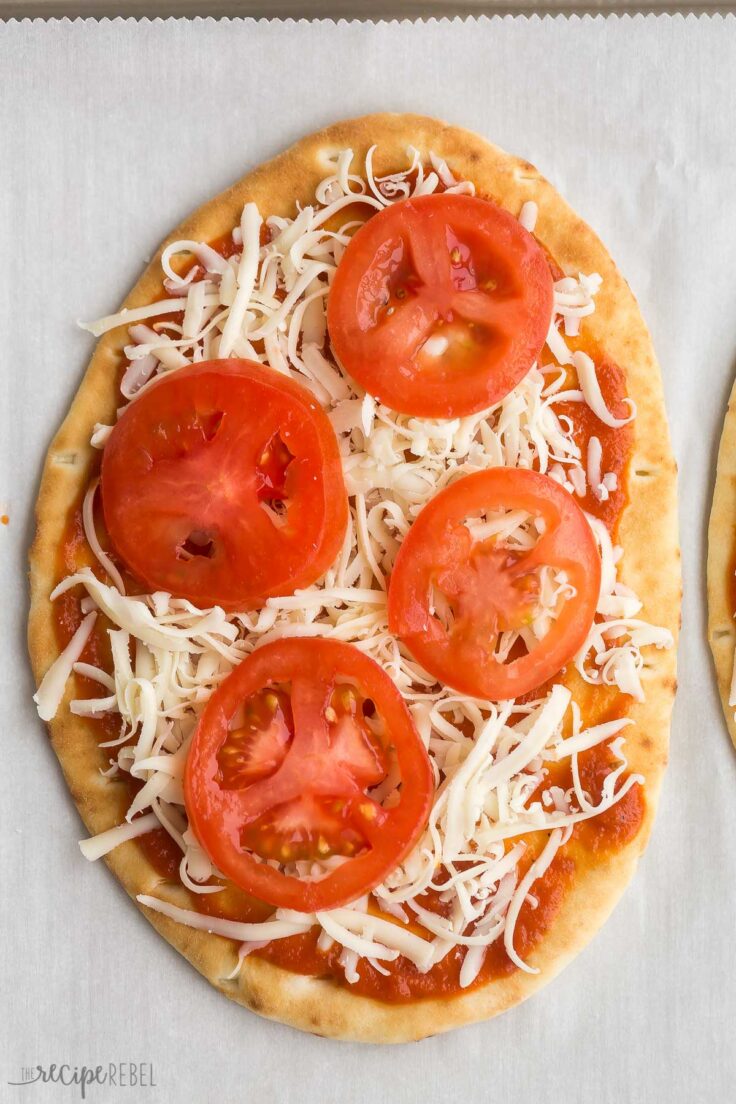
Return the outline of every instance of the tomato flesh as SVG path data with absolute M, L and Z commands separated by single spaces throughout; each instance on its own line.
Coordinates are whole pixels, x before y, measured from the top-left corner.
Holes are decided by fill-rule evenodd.
M 330 565 L 341 548 L 347 520 L 347 502 L 337 441 L 328 419 L 309 392 L 295 382 L 258 363 L 233 359 L 193 365 L 161 378 L 126 408 L 109 437 L 103 454 L 101 482 L 105 522 L 114 548 L 131 572 L 151 590 L 165 590 L 203 606 L 219 605 L 229 609 L 253 607 L 272 595 L 291 593 L 316 581 Z
M 242 717 L 235 724 L 231 723 L 227 736 L 217 755 L 219 770 L 217 778 L 220 785 L 229 789 L 240 789 L 272 774 L 282 763 L 293 738 L 293 720 L 289 695 L 283 691 L 270 689 L 257 692 L 244 703 Z
M 328 640 L 291 638 L 259 648 L 233 671 L 208 702 L 193 738 L 185 775 L 185 801 L 191 827 L 216 866 L 242 889 L 271 904 L 307 912 L 341 906 L 367 893 L 404 859 L 424 827 L 432 799 L 433 783 L 429 759 L 404 702 L 392 681 L 374 661 L 350 645 Z M 266 863 L 323 862 L 337 856 L 347 861 L 308 879 Z M 390 807 L 384 807 L 371 791 L 387 779 L 392 764 L 397 767 L 401 784 Z
M 397 411 L 428 417 L 455 417 L 473 413 L 499 402 L 529 371 L 545 343 L 552 315 L 553 281 L 546 257 L 534 238 L 506 210 L 487 200 L 467 196 L 438 194 L 398 202 L 368 220 L 352 239 L 336 272 L 328 302 L 328 327 L 333 349 L 345 369 L 370 393 Z
M 441 492 L 421 511 L 399 550 L 389 586 L 389 625 L 428 672 L 454 689 L 479 698 L 497 700 L 514 698 L 536 689 L 559 672 L 583 645 L 595 615 L 600 587 L 600 557 L 590 525 L 571 495 L 550 477 L 524 469 L 495 468 L 464 477 Z M 540 611 L 540 572 L 545 566 L 563 574 L 568 588 L 547 631 L 528 652 L 517 647 L 505 658 L 498 657 L 497 646 L 501 632 L 526 629 Z M 465 521 L 479 512 L 522 510 L 538 523 L 542 533 L 529 550 L 511 549 L 495 538 L 475 541 Z M 444 619 L 437 610 L 440 601 L 444 607 Z

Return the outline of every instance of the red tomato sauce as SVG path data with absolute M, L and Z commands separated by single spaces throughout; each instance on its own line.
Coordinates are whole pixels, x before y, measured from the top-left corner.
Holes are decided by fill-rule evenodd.
M 643 821 L 646 808 L 645 796 L 641 785 L 635 784 L 619 802 L 598 816 L 580 824 L 578 834 L 581 842 L 592 852 L 614 851 L 626 845 L 635 838 Z M 614 767 L 616 762 L 608 746 L 602 745 L 589 751 L 580 761 L 580 778 L 583 789 L 599 798 L 604 780 Z
M 628 501 L 626 474 L 634 438 L 633 427 L 629 425 L 616 429 L 603 425 L 586 403 L 561 403 L 556 408 L 557 412 L 570 418 L 574 425 L 573 438 L 581 451 L 582 465 L 585 470 L 588 443 L 593 436 L 599 439 L 602 451 L 601 473 L 613 472 L 617 478 L 617 487 L 605 502 L 597 501 L 588 486 L 586 496 L 575 499 L 583 509 L 601 519 L 615 538 L 618 522 Z M 617 418 L 627 417 L 629 413 L 627 405 L 623 400 L 626 394 L 625 375 L 621 368 L 590 342 L 582 339 L 567 339 L 571 349 L 586 351 L 595 362 L 602 395 L 609 410 Z
M 361 961 L 359 979 L 350 986 L 351 991 L 389 1003 L 400 1003 L 425 998 L 450 997 L 480 986 L 494 979 L 510 975 L 516 968 L 506 954 L 502 939 L 497 939 L 488 949 L 479 976 L 469 988 L 461 991 L 459 982 L 464 953 L 464 948 L 455 948 L 429 972 L 423 974 L 412 964 L 403 959 L 381 964 L 390 974 L 385 977 L 365 960 Z M 534 910 L 528 902 L 522 907 L 515 930 L 514 948 L 521 957 L 528 955 L 541 940 L 561 906 L 566 891 L 572 881 L 575 869 L 575 861 L 561 850 L 544 877 L 536 882 L 533 891 L 539 903 Z M 254 954 L 293 972 L 331 979 L 345 986 L 344 972 L 338 960 L 342 949 L 338 944 L 325 952 L 318 949 L 316 932 L 309 933 L 274 942 Z
M 177 881 L 179 877 L 179 870 L 182 854 L 178 846 L 164 828 L 158 828 L 137 839 L 137 843 L 140 849 L 159 875 L 170 881 Z
M 641 785 L 634 785 L 622 800 L 600 816 L 576 826 L 569 842 L 558 853 L 545 875 L 534 884 L 532 892 L 538 903 L 534 909 L 528 901 L 522 906 L 515 929 L 514 950 L 525 959 L 544 937 L 561 906 L 578 868 L 626 845 L 637 835 L 645 815 L 645 797 Z M 614 472 L 619 486 L 603 504 L 589 493 L 577 502 L 587 511 L 603 520 L 614 538 L 627 501 L 627 470 L 633 445 L 633 431 L 629 426 L 616 430 L 604 426 L 584 403 L 567 403 L 557 408 L 573 420 L 575 440 L 581 451 L 584 469 L 589 438 L 596 435 L 602 444 L 602 472 Z M 359 979 L 350 990 L 389 1003 L 459 995 L 463 948 L 456 948 L 426 975 L 402 958 L 384 965 L 390 974 L 384 976 L 362 959 Z M 335 945 L 327 952 L 317 949 L 317 930 L 274 942 L 253 954 L 292 972 L 335 980 L 337 984 L 348 985 L 338 960 L 341 948 Z M 272 908 L 225 882 L 222 893 L 198 896 L 191 904 L 203 913 L 248 922 L 264 921 L 272 912 Z M 584 336 L 567 340 L 570 348 L 587 352 L 596 363 L 603 398 L 615 417 L 627 416 L 625 372 Z M 85 540 L 80 501 L 71 509 L 58 554 L 58 580 L 86 565 L 97 567 Z M 181 852 L 163 827 L 137 839 L 136 844 L 163 879 L 178 881 Z M 606 746 L 592 749 L 579 757 L 581 784 L 596 802 L 599 798 L 603 781 L 617 763 Z M 82 587 L 63 595 L 54 605 L 59 649 L 64 647 L 80 623 Z M 489 947 L 482 968 L 471 989 L 513 973 L 516 968 L 506 954 L 502 937 Z M 106 618 L 100 616 L 80 660 L 109 670 L 111 663 Z M 210 244 L 227 258 L 239 250 L 228 233 Z M 119 735 L 116 716 L 98 720 L 101 740 Z M 554 771 L 554 784 L 571 786 L 570 767 Z M 97 534 L 104 549 L 108 547 L 100 508 L 96 510 Z M 98 684 L 82 678 L 79 688 L 91 696 L 100 693 Z M 546 836 L 541 841 L 530 839 L 528 863 L 544 844 Z M 176 266 L 183 276 L 197 262 L 193 256 Z M 618 713 L 609 711 L 608 703 L 596 714 L 621 715 L 620 697 L 613 695 Z M 563 274 L 551 257 L 550 266 L 556 279 Z M 441 911 L 439 903 L 425 900 L 425 906 Z M 141 784 L 130 778 L 131 796 Z M 131 592 L 136 593 L 136 582 L 125 577 Z M 733 604 L 736 609 L 736 581 L 733 583 Z
M 728 572 L 728 589 L 730 609 L 736 612 L 736 540 L 734 540 L 734 545 L 731 551 Z

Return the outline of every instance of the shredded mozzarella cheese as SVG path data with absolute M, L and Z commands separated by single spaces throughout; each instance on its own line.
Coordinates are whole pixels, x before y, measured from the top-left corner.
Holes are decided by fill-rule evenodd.
M 729 706 L 736 706 L 736 654 L 735 652 L 729 695 Z
M 291 936 L 308 930 L 312 923 L 312 917 L 306 914 L 298 921 L 281 919 L 278 912 L 275 919 L 264 923 L 243 923 L 224 919 L 180 908 L 158 898 L 141 894 L 135 899 L 148 908 L 187 926 L 242 942 L 251 942 L 255 940 L 266 942 Z
M 535 228 L 538 216 L 538 205 L 532 201 L 527 201 L 522 207 L 519 216 L 519 222 L 528 232 L 533 233 Z
M 33 698 L 37 705 L 39 716 L 46 721 L 51 720 L 56 714 L 64 695 L 67 681 L 75 665 L 84 650 L 97 618 L 96 612 L 89 612 L 64 649 L 46 672 L 39 687 Z
M 159 826 L 159 821 L 153 812 L 137 819 L 132 822 L 109 829 L 79 843 L 80 850 L 86 859 L 93 861 L 103 856 L 124 842 L 131 840 L 147 833 Z
M 559 829 L 554 829 L 550 834 L 548 841 L 541 854 L 531 865 L 519 884 L 508 907 L 504 936 L 504 945 L 507 955 L 518 968 L 529 973 L 539 973 L 538 968 L 531 967 L 519 957 L 514 947 L 513 938 L 516 924 L 521 907 L 534 883 L 546 873 L 562 843 L 564 833 Z

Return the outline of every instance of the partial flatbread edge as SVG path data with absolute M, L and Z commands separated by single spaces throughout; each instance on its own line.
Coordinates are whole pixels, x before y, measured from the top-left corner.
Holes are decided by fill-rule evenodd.
M 736 565 L 736 381 L 730 395 L 719 447 L 715 482 L 708 534 L 707 579 L 708 619 L 708 638 L 715 666 L 719 693 L 727 726 L 732 742 L 736 748 L 736 708 L 728 704 L 736 649 L 736 624 L 732 602 L 734 590 L 733 572 Z
M 295 200 L 308 203 L 318 182 L 331 170 L 326 158 L 337 149 L 352 148 L 360 164 L 370 146 L 376 144 L 376 174 L 405 165 L 408 145 L 444 158 L 457 177 L 469 179 L 517 216 L 524 201 L 534 200 L 540 208 L 535 232 L 567 274 L 598 271 L 604 279 L 595 314 L 585 321 L 589 333 L 627 373 L 628 392 L 638 407 L 629 480 L 629 501 L 618 533 L 625 550 L 620 577 L 644 599 L 643 617 L 678 634 L 681 586 L 676 507 L 676 470 L 669 439 L 660 375 L 650 338 L 632 293 L 598 238 L 533 166 L 498 149 L 471 132 L 423 116 L 378 114 L 339 123 L 308 137 L 254 171 L 193 214 L 161 245 L 180 238 L 208 241 L 232 230 L 246 201 L 255 199 L 264 214 L 293 215 Z M 630 845 L 606 857 L 574 884 L 544 940 L 529 958 L 540 974 L 515 974 L 450 999 L 430 999 L 394 1005 L 363 997 L 334 982 L 291 973 L 251 956 L 245 959 L 238 980 L 224 980 L 236 965 L 237 943 L 179 925 L 143 908 L 148 920 L 221 992 L 264 1016 L 328 1037 L 373 1042 L 400 1042 L 417 1039 L 498 1014 L 532 994 L 580 952 L 607 917 L 630 879 L 649 836 L 667 756 L 671 708 L 675 689 L 675 649 L 653 653 L 646 683 L 647 701 L 630 711 L 638 726 L 627 730 L 627 752 L 631 769 L 646 775 L 647 810 L 645 824 Z M 37 504 L 37 533 L 30 557 L 31 605 L 28 646 L 37 683 L 58 653 L 49 593 L 59 577 L 58 551 L 69 509 L 82 493 L 94 452 L 88 443 L 94 422 L 113 422 L 117 404 L 116 377 L 126 333 L 117 329 L 100 339 L 71 409 L 48 451 Z M 49 728 L 67 783 L 87 829 L 94 834 L 121 822 L 127 803 L 125 785 L 100 778 L 98 767 L 106 765 L 92 725 L 68 712 L 73 686 Z M 162 893 L 161 879 L 133 841 L 107 855 L 107 863 L 130 895 Z M 160 249 L 126 300 L 127 308 L 148 303 L 160 287 Z M 166 900 L 191 908 L 190 894 L 182 887 L 166 887 Z

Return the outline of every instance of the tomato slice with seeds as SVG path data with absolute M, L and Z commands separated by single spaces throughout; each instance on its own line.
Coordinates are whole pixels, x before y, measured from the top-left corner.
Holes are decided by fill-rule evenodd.
M 337 269 L 328 300 L 328 327 L 333 350 L 347 372 L 371 394 L 397 411 L 421 416 L 447 418 L 471 414 L 499 402 L 529 371 L 544 345 L 553 312 L 553 278 L 541 247 L 510 213 L 488 199 L 440 193 L 398 202 L 373 217 L 354 235 Z
M 600 589 L 601 569 L 600 556 L 590 525 L 572 496 L 550 477 L 524 469 L 496 468 L 461 478 L 438 494 L 419 514 L 399 550 L 389 587 L 389 626 L 430 674 L 462 693 L 489 700 L 511 699 L 536 689 L 560 671 L 579 651 L 593 622 Z M 494 519 L 509 517 L 513 526 L 527 519 L 529 531 L 522 542 L 508 543 Z M 531 626 L 543 613 L 543 590 L 556 592 L 556 601 L 547 607 L 547 631 L 527 646 Z M 499 648 L 504 632 L 517 635 L 507 656 Z M 500 531 L 483 537 L 483 518 L 487 529 Z M 559 577 L 550 583 L 550 571 L 543 577 L 545 567 Z
M 434 789 L 428 756 L 401 695 L 391 679 L 373 660 L 351 645 L 323 639 L 290 638 L 264 645 L 239 665 L 213 694 L 201 717 L 190 748 L 185 775 L 185 802 L 191 828 L 216 866 L 241 889 L 270 904 L 306 912 L 335 908 L 353 901 L 381 882 L 411 850 L 426 824 Z M 290 863 L 326 863 L 315 875 L 299 877 Z
M 326 415 L 308 391 L 290 379 L 256 362 L 232 359 L 197 364 L 161 378 L 126 408 L 109 437 L 103 455 L 101 479 L 104 518 L 113 546 L 130 571 L 151 590 L 165 590 L 204 606 L 218 605 L 231 609 L 252 607 L 272 595 L 289 594 L 318 580 L 340 551 L 347 522 L 347 502 L 337 441 Z

